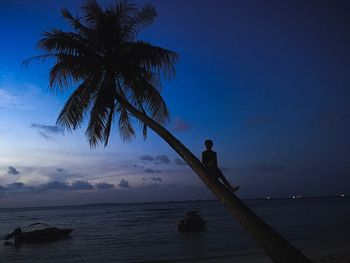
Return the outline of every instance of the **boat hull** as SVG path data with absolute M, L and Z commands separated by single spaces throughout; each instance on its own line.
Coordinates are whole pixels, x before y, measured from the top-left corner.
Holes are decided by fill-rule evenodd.
M 55 241 L 69 236 L 69 234 L 74 230 L 72 229 L 61 229 L 54 227 L 50 228 L 48 228 L 41 230 L 36 230 L 28 232 L 23 232 L 17 235 L 15 235 L 15 242 L 16 244 L 27 243 L 35 243 L 46 242 Z

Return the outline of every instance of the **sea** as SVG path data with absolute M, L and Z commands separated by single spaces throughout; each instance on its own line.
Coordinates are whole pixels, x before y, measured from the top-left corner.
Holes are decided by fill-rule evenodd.
M 37 244 L 26 244 L 19 246 L 0 246 L 0 262 L 37 262 L 41 263 L 70 262 L 181 262 L 205 259 L 212 259 L 229 256 L 233 257 L 263 252 L 246 230 L 241 227 L 218 201 L 187 201 L 179 202 L 117 204 L 100 204 L 72 206 L 25 208 L 8 208 L 0 209 L 0 237 L 10 233 L 16 228 L 39 222 L 44 222 L 53 226 L 65 228 L 75 228 L 70 237 L 56 242 Z M 302 250 L 319 249 L 346 245 L 350 245 L 350 198 L 333 197 L 327 198 L 244 200 L 246 204 L 254 211 L 289 240 L 294 245 Z M 198 233 L 180 233 L 177 229 L 177 221 L 184 217 L 185 213 L 192 210 L 199 211 L 206 222 L 206 230 Z

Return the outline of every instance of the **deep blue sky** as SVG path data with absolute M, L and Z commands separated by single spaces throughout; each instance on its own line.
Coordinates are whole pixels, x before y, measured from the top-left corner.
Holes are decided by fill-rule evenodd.
M 176 79 L 164 82 L 164 96 L 171 111 L 172 121 L 167 127 L 199 157 L 203 148 L 203 139 L 212 138 L 222 167 L 230 181 L 241 185 L 240 197 L 255 197 L 303 195 L 316 195 L 350 193 L 350 47 L 350 4 L 346 1 L 201 1 L 133 1 L 139 4 L 150 3 L 155 5 L 159 15 L 154 24 L 142 32 L 139 38 L 178 52 L 180 56 Z M 60 16 L 60 8 L 66 7 L 76 14 L 82 1 L 0 1 L 0 33 L 1 37 L 0 68 L 0 206 L 72 203 L 72 196 L 75 203 L 114 201 L 118 202 L 195 199 L 212 197 L 192 171 L 175 160 L 176 154 L 163 142 L 152 133 L 145 143 L 141 138 L 124 145 L 117 135 L 113 135 L 109 147 L 90 150 L 82 130 L 64 135 L 53 126 L 58 113 L 71 90 L 63 94 L 54 94 L 48 91 L 48 75 L 49 63 L 34 63 L 25 68 L 20 65 L 23 60 L 38 53 L 35 47 L 42 31 L 57 27 L 69 29 Z M 141 160 L 143 155 L 154 158 L 159 155 L 158 162 Z

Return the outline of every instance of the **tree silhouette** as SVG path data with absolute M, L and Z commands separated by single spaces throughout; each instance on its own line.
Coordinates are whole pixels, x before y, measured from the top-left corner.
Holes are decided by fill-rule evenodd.
M 151 5 L 146 5 L 141 8 L 126 1 L 119 1 L 103 9 L 95 0 L 86 2 L 82 7 L 82 17 L 73 17 L 67 9 L 62 9 L 62 15 L 70 24 L 74 28 L 74 32 L 65 32 L 59 29 L 55 29 L 43 33 L 43 38 L 39 41 L 37 47 L 45 53 L 35 58 L 50 58 L 54 60 L 54 64 L 49 73 L 50 87 L 54 89 L 63 90 L 76 83 L 77 87 L 65 104 L 57 120 L 57 125 L 66 130 L 74 130 L 80 127 L 86 115 L 88 118 L 88 125 L 85 133 L 92 148 L 100 143 L 107 145 L 112 125 L 116 121 L 123 140 L 128 140 L 136 135 L 132 120 L 135 119 L 141 124 L 143 136 L 147 137 L 147 128 L 151 129 L 166 141 L 193 170 L 223 204 L 237 221 L 246 228 L 274 262 L 298 263 L 310 262 L 304 255 L 254 213 L 236 196 L 215 180 L 210 177 L 197 157 L 193 154 L 163 126 L 169 120 L 169 114 L 164 100 L 161 95 L 161 77 L 170 77 L 174 75 L 178 55 L 174 52 L 137 39 L 137 34 L 146 26 L 150 25 L 156 17 L 155 8 Z

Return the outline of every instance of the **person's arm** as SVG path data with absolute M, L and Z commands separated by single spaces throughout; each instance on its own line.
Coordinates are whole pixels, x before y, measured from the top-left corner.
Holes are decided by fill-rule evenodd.
M 216 152 L 211 152 L 209 160 L 207 160 L 207 166 L 216 167 L 217 165 L 217 159 Z
M 203 151 L 202 154 L 202 164 L 206 167 L 208 164 L 208 160 L 207 155 L 205 151 Z

